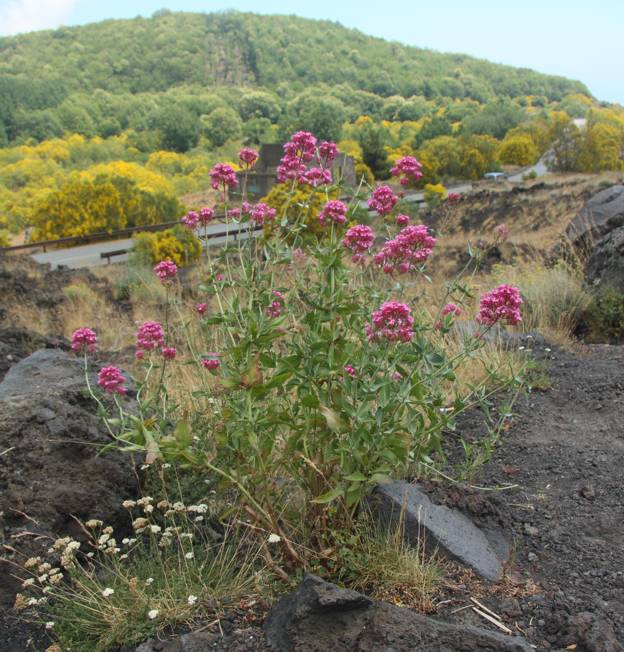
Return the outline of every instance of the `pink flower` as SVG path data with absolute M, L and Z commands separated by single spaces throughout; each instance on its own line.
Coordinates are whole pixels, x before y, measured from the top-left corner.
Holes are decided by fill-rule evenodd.
M 332 183 L 332 177 L 330 169 L 324 169 L 316 167 L 311 167 L 311 168 L 302 173 L 299 177 L 299 182 L 304 183 L 313 187 L 316 187 L 320 185 L 328 185 Z
M 366 333 L 370 341 L 377 341 L 381 339 L 385 339 L 392 342 L 407 342 L 411 341 L 413 334 L 412 328 L 414 321 L 412 316 L 410 307 L 406 304 L 395 301 L 384 302 L 379 309 L 372 314 L 372 324 L 366 325 Z
M 272 294 L 275 298 L 272 302 L 270 306 L 265 310 L 266 315 L 271 318 L 276 318 L 280 316 L 282 312 L 284 305 L 283 306 L 285 297 L 281 292 L 277 291 L 273 291 Z
M 101 369 L 98 374 L 98 385 L 108 393 L 111 394 L 115 393 L 123 396 L 127 391 L 127 387 L 124 387 L 125 379 L 120 369 L 113 366 L 109 366 Z
M 197 212 L 193 211 L 189 211 L 188 213 L 181 218 L 180 222 L 188 228 L 193 230 L 197 225 L 199 220 L 199 216 Z
M 412 271 L 425 262 L 432 252 L 432 249 L 436 242 L 435 238 L 429 234 L 428 228 L 424 225 L 412 225 L 403 228 L 395 238 L 386 242 L 381 251 L 376 254 L 374 258 L 375 263 L 381 266 L 385 273 L 406 273 Z
M 216 190 L 221 187 L 224 192 L 228 188 L 233 188 L 237 185 L 238 181 L 236 173 L 230 165 L 223 163 L 217 163 L 212 169 L 209 174 L 211 178 L 211 187 Z
M 177 352 L 176 348 L 172 347 L 163 347 L 162 350 L 163 357 L 167 360 L 172 360 L 176 358 Z
M 136 334 L 136 345 L 138 349 L 142 349 L 146 351 L 154 350 L 164 345 L 164 331 L 160 323 L 153 321 L 145 321 L 139 328 Z
M 177 265 L 170 260 L 163 260 L 156 265 L 153 270 L 160 279 L 163 284 L 167 284 L 176 277 L 177 273 Z
M 370 250 L 374 243 L 375 235 L 371 227 L 364 225 L 357 225 L 348 229 L 342 241 L 343 246 L 349 249 L 353 252 L 353 262 L 361 262 L 364 254 Z
M 422 177 L 422 165 L 415 157 L 409 156 L 404 156 L 399 159 L 391 170 L 392 176 L 400 176 L 400 184 L 405 186 L 409 184 L 410 181 L 416 181 Z
M 337 146 L 334 142 L 328 141 L 323 141 L 319 147 L 319 161 L 323 167 L 329 167 L 333 162 L 338 154 L 338 150 Z
M 241 209 L 237 208 L 233 208 L 228 211 L 228 216 L 234 219 L 236 219 L 240 218 L 241 214 Z
M 239 158 L 246 169 L 253 168 L 259 157 L 259 153 L 255 150 L 251 148 L 247 147 L 243 147 L 239 153 Z
M 209 207 L 201 207 L 199 214 L 199 224 L 205 225 L 209 223 L 214 217 L 214 210 Z
M 348 209 L 346 204 L 339 200 L 331 200 L 326 202 L 319 215 L 320 222 L 324 224 L 326 219 L 330 219 L 339 224 L 343 224 L 346 220 L 346 214 Z
M 283 145 L 284 154 L 277 169 L 278 179 L 281 183 L 288 180 L 300 180 L 306 171 L 307 165 L 315 156 L 317 139 L 310 132 L 299 131 L 292 135 L 290 141 Z
M 356 371 L 352 364 L 348 364 L 344 366 L 344 371 L 350 376 L 354 378 L 356 377 Z
M 496 237 L 496 239 L 502 242 L 507 240 L 510 234 L 509 229 L 505 223 L 501 223 L 494 228 L 493 231 Z
M 395 223 L 400 227 L 404 227 L 408 225 L 410 220 L 409 216 L 402 214 L 398 214 L 395 219 Z
M 440 314 L 443 318 L 449 315 L 460 316 L 462 313 L 462 309 L 453 303 L 447 303 L 442 309 Z M 434 325 L 434 329 L 438 330 L 442 328 L 443 324 L 441 320 L 437 320 Z
M 304 264 L 307 260 L 307 256 L 302 248 L 298 247 L 292 251 L 292 259 L 295 264 Z
M 205 313 L 207 308 L 207 304 L 205 303 L 199 303 L 197 304 L 196 305 L 196 309 L 199 314 L 202 315 Z
M 218 281 L 223 281 L 225 278 L 223 274 L 222 273 L 218 273 L 217 275 L 216 273 L 215 280 Z
M 371 197 L 368 201 L 368 205 L 371 210 L 376 210 L 381 216 L 391 212 L 398 200 L 390 187 L 386 185 L 383 185 L 376 188 L 373 192 Z
M 451 192 L 447 194 L 446 201 L 449 203 L 455 203 L 462 199 L 462 195 L 458 193 L 456 193 Z
M 145 352 L 142 350 L 137 350 L 135 353 L 135 359 L 139 360 L 143 360 L 145 355 Z
M 392 379 L 397 382 L 403 379 L 403 377 L 401 373 L 397 371 L 394 371 L 391 376 Z
M 201 363 L 204 368 L 210 371 L 215 371 L 220 368 L 221 362 L 218 357 L 213 357 L 218 354 L 214 354 L 214 356 L 212 357 L 201 359 Z
M 76 352 L 85 352 L 92 353 L 96 351 L 97 337 L 94 330 L 87 328 L 79 328 L 72 333 L 72 340 L 71 349 Z
M 276 215 L 276 209 L 273 208 L 264 203 L 260 202 L 250 210 L 250 217 L 256 224 L 260 225 L 264 224 L 265 221 L 269 221 L 274 219 Z
M 508 325 L 514 325 L 522 321 L 520 307 L 523 302 L 518 288 L 507 284 L 503 284 L 492 290 L 483 294 L 480 299 L 480 309 L 476 319 L 478 322 L 487 326 L 492 326 L 501 320 L 505 321 Z

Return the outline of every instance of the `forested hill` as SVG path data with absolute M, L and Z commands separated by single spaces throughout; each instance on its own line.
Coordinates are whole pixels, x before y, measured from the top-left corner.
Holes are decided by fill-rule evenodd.
M 540 95 L 556 101 L 571 93 L 589 93 L 580 82 L 488 62 L 463 55 L 443 54 L 374 38 L 332 22 L 311 20 L 290 16 L 265 16 L 233 12 L 206 14 L 161 11 L 150 18 L 106 21 L 89 25 L 32 33 L 0 39 L 0 75 L 19 80 L 55 81 L 56 93 L 87 92 L 99 88 L 114 92 L 156 92 L 182 85 L 215 85 L 258 86 L 276 89 L 285 85 L 289 91 L 297 92 L 314 83 L 343 84 L 379 95 L 471 98 L 483 102 L 498 96 Z

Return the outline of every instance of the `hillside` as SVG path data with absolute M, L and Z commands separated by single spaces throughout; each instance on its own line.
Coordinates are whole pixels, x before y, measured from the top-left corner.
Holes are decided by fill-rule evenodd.
M 265 16 L 233 12 L 206 14 L 160 12 L 150 18 L 115 20 L 0 39 L 0 65 L 4 75 L 41 79 L 59 79 L 61 69 L 63 89 L 86 91 L 101 88 L 114 92 L 125 91 L 133 92 L 161 91 L 184 84 L 216 85 L 220 84 L 253 85 L 275 88 L 283 82 L 300 89 L 316 83 L 345 84 L 380 95 L 469 97 L 481 101 L 493 96 L 545 95 L 549 100 L 557 100 L 570 93 L 589 93 L 581 83 L 524 69 L 494 64 L 463 55 L 439 53 L 384 41 L 328 21 L 316 21 L 290 16 Z
M 348 107 L 351 116 L 378 111 L 380 100 L 394 95 L 424 99 L 447 98 L 483 103 L 499 98 L 541 97 L 542 105 L 573 93 L 590 94 L 581 83 L 528 70 L 495 64 L 463 55 L 444 54 L 385 41 L 328 21 L 316 21 L 290 16 L 266 16 L 233 12 L 206 14 L 159 12 L 150 18 L 110 20 L 88 25 L 0 38 L 0 142 L 30 135 L 40 141 L 65 130 L 91 130 L 103 136 L 116 132 L 119 120 L 118 100 L 95 96 L 95 107 L 89 107 L 87 99 L 97 89 L 119 97 L 146 93 L 158 94 L 177 89 L 198 94 L 221 88 L 261 88 L 277 93 L 280 99 L 287 101 L 303 90 L 322 84 L 340 88 L 333 93 Z M 156 100 L 152 97 L 138 104 L 127 98 L 123 108 L 146 116 Z M 40 111 L 59 108 L 54 114 L 40 115 Z M 198 112 L 207 113 L 205 105 Z

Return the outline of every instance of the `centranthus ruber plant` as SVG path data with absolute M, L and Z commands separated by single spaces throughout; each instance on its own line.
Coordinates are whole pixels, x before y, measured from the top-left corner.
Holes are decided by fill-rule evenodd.
M 206 296 L 188 312 L 188 327 L 172 342 L 158 322 L 146 322 L 137 332 L 138 349 L 160 365 L 186 365 L 196 380 L 187 405 L 172 400 L 166 372 L 157 387 L 138 379 L 140 422 L 132 421 L 115 436 L 123 448 L 148 451 L 148 462 L 181 462 L 231 488 L 257 529 L 274 533 L 282 543 L 285 563 L 304 564 L 305 549 L 295 544 L 303 529 L 307 530 L 306 546 L 321 550 L 332 544 L 331 531 L 353 519 L 368 491 L 376 484 L 411 469 L 431 468 L 445 458 L 444 432 L 454 429 L 456 416 L 485 396 L 484 385 L 460 387 L 456 374 L 468 357 L 484 344 L 484 332 L 499 322 L 518 323 L 520 302 L 518 290 L 506 285 L 484 296 L 475 335 L 465 339 L 462 349 L 449 357 L 441 343 L 456 318 L 470 312 L 464 301 L 470 294 L 458 281 L 452 284 L 434 319 L 413 295 L 413 288 L 428 281 L 425 268 L 435 251 L 436 238 L 426 225 L 411 223 L 403 205 L 397 221 L 397 199 L 390 186 L 376 188 L 369 204 L 381 223 L 396 231 L 383 245 L 375 247 L 376 225 L 353 224 L 361 201 L 347 198 L 331 179 L 330 166 L 337 152 L 334 143 L 319 143 L 312 134 L 298 131 L 285 146 L 279 174 L 295 193 L 299 184 L 309 184 L 325 201 L 314 228 L 323 236 L 307 240 L 298 236 L 307 228 L 310 206 L 290 204 L 277 216 L 262 209 L 261 221 L 274 220 L 271 239 L 240 241 L 208 259 L 206 282 L 199 288 Z M 211 174 L 212 184 L 225 191 L 234 178 L 226 166 L 216 166 Z M 396 173 L 414 179 L 420 172 L 418 161 L 404 159 Z M 75 346 L 89 348 L 92 335 L 79 333 Z M 260 221 L 248 205 L 239 214 Z M 170 271 L 166 266 L 155 271 L 168 282 Z

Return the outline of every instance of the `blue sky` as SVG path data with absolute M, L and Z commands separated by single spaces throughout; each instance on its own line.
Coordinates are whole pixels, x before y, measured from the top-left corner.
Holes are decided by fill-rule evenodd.
M 272 0 L 184 0 L 107 0 L 0 0 L 0 35 L 91 22 L 107 18 L 146 16 L 163 7 L 173 10 L 216 11 L 230 8 L 261 13 L 294 13 L 301 16 L 334 20 L 372 35 L 441 51 L 466 53 L 493 61 L 525 67 L 582 80 L 598 99 L 624 103 L 624 0 L 448 0 L 441 2 L 414 0 L 395 0 L 391 2 L 360 0 L 301 0 L 289 3 Z

